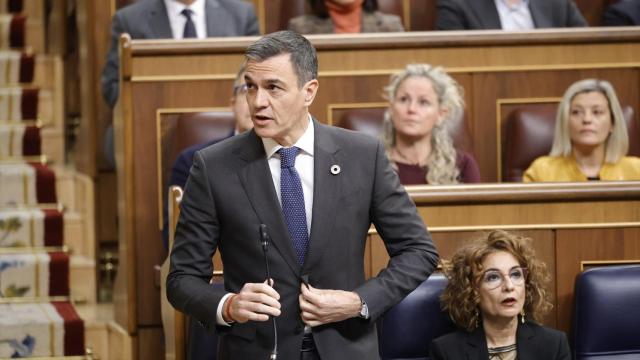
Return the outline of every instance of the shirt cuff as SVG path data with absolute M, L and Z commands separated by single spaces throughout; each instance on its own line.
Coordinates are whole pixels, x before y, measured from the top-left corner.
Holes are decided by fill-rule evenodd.
M 217 325 L 224 326 L 231 326 L 231 324 L 226 322 L 223 317 L 223 314 L 222 314 L 224 307 L 225 302 L 229 297 L 233 295 L 233 293 L 226 293 L 222 298 L 218 305 L 216 313 L 216 319 Z

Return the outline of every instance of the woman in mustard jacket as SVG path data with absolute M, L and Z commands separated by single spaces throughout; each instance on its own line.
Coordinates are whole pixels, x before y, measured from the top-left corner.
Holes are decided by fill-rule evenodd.
M 576 82 L 568 88 L 558 108 L 553 145 L 550 154 L 536 159 L 525 172 L 523 178 L 524 182 L 573 182 L 593 180 L 640 180 L 640 158 L 626 156 L 629 145 L 628 133 L 620 104 L 612 85 L 607 81 L 595 79 L 587 79 Z

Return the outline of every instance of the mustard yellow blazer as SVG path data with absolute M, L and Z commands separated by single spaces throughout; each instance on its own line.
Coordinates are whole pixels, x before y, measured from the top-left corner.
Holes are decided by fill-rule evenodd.
M 523 178 L 523 182 L 573 182 L 588 181 L 587 177 L 581 172 L 573 157 L 558 157 L 544 156 L 536 159 L 524 173 Z M 624 157 L 614 164 L 606 163 L 602 166 L 599 175 L 600 180 L 608 181 L 629 180 L 640 180 L 640 158 L 628 156 L 630 157 Z

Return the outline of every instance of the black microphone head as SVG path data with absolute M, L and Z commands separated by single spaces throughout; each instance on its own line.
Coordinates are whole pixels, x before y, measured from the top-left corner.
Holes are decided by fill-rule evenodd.
M 268 237 L 267 226 L 264 224 L 260 224 L 259 228 L 260 240 L 261 244 L 263 247 L 265 251 L 268 245 L 269 238 Z

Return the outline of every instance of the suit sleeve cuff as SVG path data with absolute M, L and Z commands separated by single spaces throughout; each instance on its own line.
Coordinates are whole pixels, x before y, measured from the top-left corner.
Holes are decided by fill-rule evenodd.
M 217 325 L 222 326 L 231 326 L 231 324 L 226 322 L 223 317 L 222 313 L 226 300 L 232 295 L 234 294 L 230 293 L 226 293 L 222 298 L 218 304 L 216 314 L 216 319 Z

